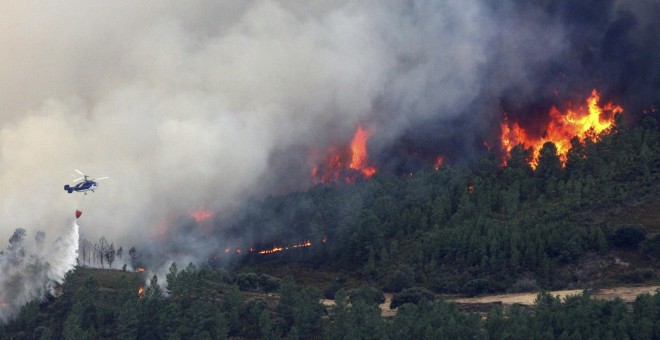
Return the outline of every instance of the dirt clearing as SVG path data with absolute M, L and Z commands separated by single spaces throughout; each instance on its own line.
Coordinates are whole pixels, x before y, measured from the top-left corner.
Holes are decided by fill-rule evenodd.
M 524 305 L 533 305 L 539 292 L 530 292 L 528 293 L 507 294 L 486 296 L 470 298 L 454 298 L 448 299 L 445 301 L 463 304 L 470 304 L 501 303 L 505 305 L 519 304 Z M 656 290 L 660 289 L 660 285 L 642 286 L 618 287 L 595 290 L 591 292 L 593 298 L 597 299 L 610 300 L 620 298 L 626 302 L 632 302 L 638 295 L 646 293 L 654 294 Z M 567 296 L 580 294 L 583 290 L 571 290 L 549 291 L 551 295 L 563 298 Z

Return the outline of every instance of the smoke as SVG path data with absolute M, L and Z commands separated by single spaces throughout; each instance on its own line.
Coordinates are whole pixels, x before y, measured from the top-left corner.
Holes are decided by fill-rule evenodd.
M 17 314 L 23 305 L 33 300 L 40 300 L 44 298 L 46 293 L 54 294 L 54 283 L 63 281 L 65 274 L 75 266 L 78 253 L 79 227 L 75 221 L 65 234 L 54 241 L 49 248 L 44 247 L 46 234 L 41 233 L 42 237 L 35 237 L 35 245 L 25 241 L 25 237 L 29 236 L 25 229 L 18 228 L 10 239 L 10 246 L 0 254 L 0 311 L 0 322 L 6 322 Z
M 302 189 L 310 185 L 309 150 L 349 142 L 358 122 L 374 133 L 369 142 L 371 160 L 383 171 L 401 171 L 416 164 L 416 156 L 446 155 L 449 163 L 476 157 L 504 112 L 528 122 L 536 122 L 549 103 L 588 95 L 594 86 L 603 92 L 604 102 L 616 98 L 628 113 L 659 104 L 658 4 L 628 1 L 501 1 L 479 0 L 425 1 L 327 0 L 308 3 L 286 0 L 216 1 L 95 2 L 76 0 L 56 5 L 8 0 L 0 3 L 0 203 L 0 237 L 8 238 L 16 226 L 36 229 L 65 224 L 62 217 L 81 209 L 86 224 L 82 237 L 96 241 L 102 236 L 127 250 L 133 245 L 148 258 L 160 260 L 153 267 L 204 257 L 226 246 L 222 233 L 181 217 L 202 208 L 221 216 L 228 215 L 250 197 Z M 109 176 L 94 194 L 68 194 L 62 188 L 75 177 L 74 167 L 93 177 Z M 56 228 L 49 234 L 66 235 Z

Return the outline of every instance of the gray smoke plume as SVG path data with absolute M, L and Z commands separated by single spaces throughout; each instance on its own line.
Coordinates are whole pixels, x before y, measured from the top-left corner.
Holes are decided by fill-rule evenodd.
M 625 109 L 658 105 L 658 2 L 612 1 L 518 1 L 464 0 L 434 1 L 331 0 L 304 2 L 287 0 L 185 1 L 168 0 L 151 3 L 128 1 L 98 2 L 74 0 L 56 4 L 6 0 L 0 3 L 0 177 L 0 238 L 7 239 L 16 227 L 43 229 L 62 222 L 77 209 L 83 210 L 84 238 L 96 241 L 102 236 L 127 250 L 132 246 L 166 262 L 200 259 L 224 247 L 222 235 L 207 235 L 210 229 L 178 218 L 203 208 L 217 215 L 228 214 L 249 197 L 301 189 L 311 186 L 309 151 L 349 141 L 359 122 L 374 134 L 370 141 L 370 156 L 381 170 L 406 168 L 412 150 L 446 154 L 449 160 L 475 156 L 505 111 L 515 117 L 531 116 L 539 104 L 553 103 L 555 91 L 568 99 L 587 96 L 595 86 L 602 90 L 605 101 L 617 97 Z M 75 177 L 74 167 L 93 177 L 110 176 L 94 194 L 66 193 L 62 187 Z M 65 235 L 67 230 L 51 230 L 48 235 Z
M 54 284 L 57 282 L 61 283 L 65 274 L 75 266 L 78 253 L 79 228 L 75 221 L 63 236 L 56 239 L 49 247 L 45 247 L 46 235 L 42 232 L 36 234 L 34 245 L 25 239 L 29 236 L 26 230 L 21 228 L 17 229 L 10 239 L 10 244 L 0 255 L 0 313 L 0 322 L 6 322 L 15 316 L 24 304 L 33 300 L 41 300 L 47 293 L 54 294 Z

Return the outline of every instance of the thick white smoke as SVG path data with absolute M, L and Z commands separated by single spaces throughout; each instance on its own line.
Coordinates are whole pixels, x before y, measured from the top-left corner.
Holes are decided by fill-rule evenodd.
M 54 282 L 62 282 L 66 273 L 75 267 L 78 253 L 79 225 L 74 221 L 63 236 L 56 239 L 50 246 L 46 247 L 46 238 L 33 244 L 28 240 L 31 235 L 27 232 L 19 239 L 14 239 L 10 246 L 0 254 L 0 305 L 0 322 L 5 322 L 14 317 L 25 303 L 44 298 L 46 293 L 54 294 Z
M 374 1 L 324 1 L 319 4 L 266 0 L 224 2 L 200 1 L 163 1 L 149 5 L 132 2 L 102 2 L 72 1 L 56 6 L 9 0 L 0 4 L 0 125 L 0 238 L 7 238 L 15 227 L 50 226 L 62 213 L 82 209 L 87 226 L 82 235 L 93 242 L 103 236 L 118 245 L 138 247 L 153 236 L 167 218 L 202 208 L 224 211 L 264 188 L 261 180 L 272 171 L 273 150 L 284 150 L 293 145 L 322 145 L 338 137 L 348 141 L 358 122 L 382 113 L 373 107 L 380 100 L 399 107 L 380 118 L 390 126 L 382 133 L 397 133 L 395 127 L 469 101 L 478 82 L 478 67 L 483 60 L 487 21 L 482 17 L 479 1 L 450 1 L 440 5 Z M 62 188 L 76 176 L 75 167 L 94 177 L 109 176 L 94 194 L 66 193 Z M 299 167 L 305 167 L 307 154 L 301 153 Z M 304 186 L 307 176 L 291 182 Z

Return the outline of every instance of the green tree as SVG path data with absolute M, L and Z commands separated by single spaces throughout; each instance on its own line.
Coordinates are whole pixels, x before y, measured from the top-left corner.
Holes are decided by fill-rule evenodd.
M 109 268 L 112 268 L 112 263 L 115 261 L 116 253 L 114 246 L 114 243 L 111 243 L 108 247 L 108 248 L 105 254 L 105 258 L 109 266 Z
M 639 225 L 622 225 L 617 228 L 612 234 L 609 239 L 610 243 L 616 247 L 628 249 L 636 249 L 641 242 L 645 240 L 647 231 L 643 226 Z
M 238 335 L 240 331 L 242 326 L 240 321 L 240 317 L 243 311 L 244 304 L 243 301 L 243 296 L 240 291 L 238 286 L 234 285 L 229 290 L 225 292 L 224 296 L 224 300 L 223 309 L 226 314 L 227 320 L 229 327 L 229 335 Z
M 300 294 L 297 302 L 294 308 L 294 327 L 297 328 L 299 336 L 305 339 L 314 338 L 320 330 L 321 324 L 321 317 L 325 311 L 325 307 L 320 303 L 321 295 L 319 291 L 314 288 L 305 288 Z
M 166 289 L 167 293 L 171 296 L 181 293 L 179 288 L 177 279 L 178 271 L 177 266 L 175 262 L 171 262 L 173 263 L 170 265 L 168 274 L 166 274 L 166 283 L 167 281 Z
M 117 324 L 117 329 L 118 337 L 122 339 L 136 339 L 138 334 L 139 321 L 137 313 L 138 313 L 135 302 L 131 301 L 126 301 L 123 305 L 118 317 Z
M 586 166 L 586 160 L 587 156 L 585 147 L 578 137 L 571 138 L 570 144 L 571 146 L 567 153 L 566 168 L 567 175 L 571 177 L 578 178 L 584 175 L 585 170 Z
M 258 275 L 254 273 L 240 273 L 235 276 L 235 281 L 239 288 L 243 291 L 256 290 L 259 284 Z
M 330 309 L 329 318 L 329 322 L 325 328 L 324 326 L 324 336 L 328 339 L 347 339 L 352 332 L 352 325 L 347 305 L 346 304 L 346 291 L 341 287 L 335 294 L 335 305 Z
M 81 326 L 82 322 L 83 307 L 81 303 L 77 302 L 79 303 L 74 304 L 73 308 L 68 315 L 65 322 L 62 335 L 65 340 L 70 340 L 91 339 L 94 337 L 83 330 Z
M 378 305 L 385 302 L 385 297 L 383 292 L 376 288 L 372 287 L 362 287 L 357 289 L 350 292 L 350 302 L 353 304 L 357 302 L 357 301 L 361 301 L 368 305 Z
M 538 182 L 538 187 L 541 192 L 546 192 L 550 194 L 557 194 L 552 192 L 547 192 L 553 181 L 560 178 L 562 171 L 562 164 L 557 154 L 557 149 L 554 143 L 550 142 L 546 142 L 542 147 L 539 153 L 539 157 L 537 166 L 535 172 Z
M 421 287 L 414 287 L 412 288 L 408 288 L 403 290 L 399 293 L 393 295 L 390 306 L 391 310 L 396 308 L 407 303 L 416 304 L 423 300 L 433 301 L 435 297 L 434 297 L 433 293 L 426 289 Z
M 287 276 L 282 282 L 280 289 L 280 299 L 276 307 L 276 311 L 278 312 L 287 323 L 290 328 L 293 324 L 295 315 L 295 309 L 297 305 L 297 301 L 298 295 L 296 290 L 296 286 L 291 276 Z

